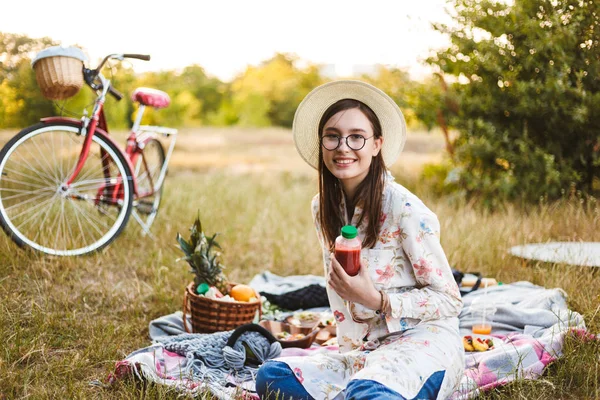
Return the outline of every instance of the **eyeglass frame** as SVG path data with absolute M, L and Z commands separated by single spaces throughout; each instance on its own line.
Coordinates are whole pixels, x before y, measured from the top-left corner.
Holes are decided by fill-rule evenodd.
M 342 139 L 344 139 L 348 148 L 354 151 L 359 151 L 363 149 L 366 144 L 367 140 L 371 139 L 372 138 L 376 136 L 374 135 L 373 135 L 369 137 L 364 137 L 363 135 L 357 134 L 352 134 L 344 137 L 339 135 L 329 134 L 328 135 L 324 135 L 320 137 L 320 143 L 323 148 L 329 151 L 334 151 L 338 149 L 341 145 L 342 143 Z M 360 148 L 356 149 L 350 146 L 348 142 L 348 138 L 352 136 L 359 136 L 363 138 L 364 139 L 363 144 Z M 328 136 L 334 136 L 338 138 L 338 145 L 332 149 L 327 148 L 323 143 L 323 139 Z

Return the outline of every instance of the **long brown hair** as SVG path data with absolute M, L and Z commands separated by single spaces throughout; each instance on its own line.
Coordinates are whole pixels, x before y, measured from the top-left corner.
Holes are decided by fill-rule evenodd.
M 368 174 L 358 187 L 351 204 L 346 205 L 352 207 L 358 204 L 362 205 L 363 211 L 356 226 L 359 227 L 367 217 L 367 224 L 363 241 L 363 248 L 371 248 L 376 244 L 381 226 L 382 197 L 383 191 L 385 166 L 381 151 L 373 158 Z M 342 189 L 340 182 L 326 167 L 323 160 L 323 148 L 319 144 L 319 160 L 318 164 L 319 178 L 319 200 L 320 204 L 318 217 L 327 243 L 331 249 L 344 223 L 344 216 L 340 212 Z M 318 139 L 320 140 L 324 126 L 329 119 L 339 112 L 350 109 L 359 109 L 371 123 L 375 138 L 382 137 L 381 125 L 377 116 L 368 106 L 358 100 L 350 99 L 342 99 L 330 106 L 323 115 L 318 125 Z

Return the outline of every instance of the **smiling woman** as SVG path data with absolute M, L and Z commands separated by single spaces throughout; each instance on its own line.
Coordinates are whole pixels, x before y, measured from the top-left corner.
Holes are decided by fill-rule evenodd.
M 397 159 L 404 146 L 406 127 L 403 115 L 391 98 L 377 88 L 359 81 L 337 81 L 320 86 L 307 95 L 296 112 L 293 129 L 296 146 L 301 156 L 319 172 L 319 193 L 312 201 L 313 218 L 322 250 L 329 302 L 337 322 L 338 354 L 324 353 L 309 357 L 287 357 L 265 363 L 257 374 L 257 391 L 263 399 L 290 397 L 308 399 L 335 398 L 342 390 L 347 398 L 358 399 L 385 398 L 393 399 L 416 398 L 441 399 L 448 397 L 459 383 L 464 366 L 462 341 L 458 331 L 458 317 L 462 304 L 459 291 L 439 240 L 439 223 L 436 216 L 413 194 L 397 183 L 386 169 Z M 361 266 L 357 275 L 349 276 L 331 252 L 342 225 L 354 225 L 362 243 Z
M 329 172 L 342 183 L 345 193 L 352 199 L 360 182 L 364 180 L 369 171 L 372 159 L 378 155 L 383 141 L 381 134 L 381 128 L 372 111 L 361 103 L 355 100 L 347 99 L 337 103 L 324 113 L 325 125 L 321 131 L 325 132 L 321 138 L 322 146 L 324 150 L 322 159 L 324 164 Z

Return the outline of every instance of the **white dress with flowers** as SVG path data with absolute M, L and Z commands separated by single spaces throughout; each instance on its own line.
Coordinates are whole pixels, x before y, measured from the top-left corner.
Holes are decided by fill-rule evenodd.
M 393 177 L 387 173 L 382 205 L 382 226 L 376 245 L 371 249 L 362 249 L 363 266 L 367 268 L 377 290 L 384 289 L 390 298 L 392 313 L 383 319 L 362 305 L 346 302 L 330 286 L 326 286 L 331 308 L 337 321 L 339 353 L 323 353 L 307 357 L 285 357 L 277 360 L 288 364 L 309 394 L 316 399 L 343 398 L 343 390 L 351 379 L 364 379 L 376 381 L 396 391 L 409 400 L 417 395 L 429 377 L 440 371 L 444 371 L 444 377 L 437 398 L 444 399 L 451 395 L 463 375 L 464 353 L 458 329 L 458 316 L 462 307 L 461 297 L 439 239 L 439 223 L 436 216 L 416 196 L 394 181 Z M 327 246 L 322 246 L 326 278 L 330 264 L 330 254 Z M 358 205 L 350 223 L 355 226 L 363 210 Z M 319 206 L 318 195 L 312 201 L 313 218 L 317 215 Z M 314 218 L 319 241 L 323 244 L 323 234 L 317 218 Z M 364 239 L 366 216 L 358 230 L 360 239 Z M 361 319 L 369 319 L 368 323 L 354 322 L 352 315 Z M 341 204 L 342 215 L 346 215 L 345 204 Z

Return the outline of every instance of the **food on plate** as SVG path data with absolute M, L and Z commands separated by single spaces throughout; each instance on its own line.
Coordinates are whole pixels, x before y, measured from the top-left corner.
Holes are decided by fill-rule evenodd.
M 292 334 L 284 331 L 285 332 L 280 332 L 276 334 L 276 338 L 280 340 L 289 341 L 294 340 L 298 340 L 302 339 L 306 337 L 307 336 L 301 333 Z
M 474 338 L 472 344 L 473 342 L 473 347 L 474 347 L 476 351 L 487 351 L 489 348 L 488 344 L 485 342 L 480 338 Z
M 296 326 L 301 326 L 310 325 L 319 321 L 321 317 L 320 313 L 307 311 L 300 312 L 294 313 L 292 317 L 288 319 L 289 323 Z
M 486 351 L 493 348 L 494 346 L 493 340 L 489 338 L 487 339 L 477 338 L 479 337 L 473 338 L 472 336 L 468 335 L 463 337 L 463 346 L 466 352 L 470 352 L 477 351 L 479 352 Z
M 465 350 L 465 351 L 470 352 L 476 351 L 475 350 L 474 346 L 473 348 L 472 337 L 470 336 L 464 336 L 462 340 L 463 342 L 463 346 Z
M 325 313 L 321 313 L 321 317 L 319 323 L 319 325 L 324 327 L 327 326 L 335 326 L 336 324 L 335 319 L 333 315 L 333 313 L 327 312 L 323 312 Z

